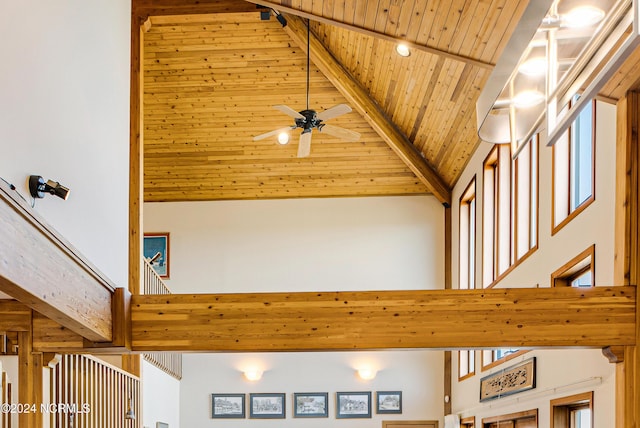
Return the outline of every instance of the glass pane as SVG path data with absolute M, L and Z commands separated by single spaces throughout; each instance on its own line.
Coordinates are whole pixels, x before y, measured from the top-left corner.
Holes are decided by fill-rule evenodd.
M 469 270 L 469 240 L 470 236 L 469 225 L 469 211 L 470 205 L 464 201 L 460 206 L 460 224 L 459 233 L 460 231 L 459 244 L 460 248 L 459 253 L 460 259 L 459 263 L 460 267 L 459 272 L 459 289 L 467 289 L 469 282 L 468 274 Z
M 491 284 L 494 278 L 494 220 L 495 216 L 494 183 L 495 170 L 491 167 L 484 170 L 483 185 L 483 239 L 483 288 Z
M 459 377 L 463 377 L 469 373 L 468 368 L 469 364 L 468 357 L 468 351 L 459 351 Z
M 572 127 L 571 150 L 571 167 L 570 176 L 571 184 L 570 211 L 572 212 L 591 196 L 593 175 L 592 166 L 593 142 L 593 103 L 588 103 L 578 116 Z
M 591 428 L 591 414 L 590 409 L 586 408 L 576 410 L 571 410 L 571 428 Z
M 593 282 L 592 273 L 590 269 L 582 274 L 575 278 L 571 280 L 570 285 L 573 287 L 589 287 L 593 286 Z
M 468 277 L 468 288 L 472 289 L 475 288 L 475 265 L 476 231 L 475 223 L 476 219 L 475 212 L 476 209 L 475 198 L 469 202 L 469 248 L 468 252 L 469 254 L 468 262 L 469 266 Z

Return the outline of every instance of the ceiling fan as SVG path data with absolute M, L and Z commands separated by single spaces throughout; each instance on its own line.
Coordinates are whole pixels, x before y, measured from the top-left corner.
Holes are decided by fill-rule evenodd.
M 297 158 L 307 157 L 310 153 L 311 139 L 312 131 L 314 128 L 321 132 L 350 142 L 357 141 L 360 137 L 359 133 L 336 126 L 323 123 L 325 121 L 353 111 L 347 104 L 339 104 L 323 111 L 319 113 L 309 108 L 309 80 L 310 52 L 309 39 L 310 33 L 309 22 L 307 21 L 307 104 L 307 108 L 299 112 L 285 105 L 275 105 L 273 108 L 291 117 L 295 120 L 295 125 L 280 128 L 254 137 L 254 141 L 260 140 L 299 128 L 303 129 L 300 135 Z

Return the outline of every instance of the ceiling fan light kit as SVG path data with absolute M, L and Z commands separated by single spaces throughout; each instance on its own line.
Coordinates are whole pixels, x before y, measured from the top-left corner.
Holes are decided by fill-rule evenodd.
M 275 105 L 273 108 L 293 118 L 295 125 L 288 127 L 281 128 L 258 135 L 253 138 L 254 142 L 260 140 L 273 136 L 277 136 L 279 144 L 287 144 L 289 140 L 288 135 L 289 131 L 300 128 L 302 131 L 300 135 L 297 157 L 301 158 L 309 156 L 310 150 L 312 130 L 314 129 L 340 139 L 351 142 L 356 141 L 360 138 L 360 134 L 337 126 L 328 125 L 323 122 L 353 111 L 347 104 L 339 104 L 323 111 L 319 113 L 309 108 L 309 83 L 310 49 L 309 42 L 310 30 L 308 21 L 307 23 L 307 75 L 306 79 L 307 93 L 307 108 L 299 112 L 285 105 Z

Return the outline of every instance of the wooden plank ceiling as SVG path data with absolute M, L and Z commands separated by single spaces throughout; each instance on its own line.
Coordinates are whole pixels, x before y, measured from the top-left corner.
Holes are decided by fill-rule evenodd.
M 310 107 L 318 112 L 340 103 L 349 104 L 355 111 L 328 122 L 362 134 L 358 142 L 348 142 L 313 131 L 310 157 L 296 158 L 299 130 L 293 131 L 290 144 L 281 147 L 274 138 L 253 142 L 253 136 L 294 124 L 292 120 L 271 106 L 284 103 L 298 112 L 306 108 L 306 46 L 299 46 L 273 17 L 264 22 L 253 4 L 248 12 L 188 14 L 171 14 L 171 1 L 160 16 L 150 16 L 143 39 L 143 81 L 144 201 L 167 201 L 419 194 L 434 193 L 441 202 L 447 202 L 447 192 L 438 192 L 434 183 L 411 172 L 424 167 L 435 171 L 438 180 L 451 189 L 479 141 L 476 133 L 475 104 L 479 94 L 528 1 L 490 0 L 472 3 L 463 0 L 413 1 L 259 1 L 287 14 L 310 18 L 310 30 L 340 66 L 334 71 L 356 81 L 364 90 L 373 106 L 379 107 L 383 117 L 417 153 L 418 167 L 395 153 L 376 129 L 365 118 L 368 107 L 347 102 L 352 97 L 337 90 L 315 65 L 312 48 L 310 75 Z M 394 39 L 407 40 L 413 47 L 411 56 L 404 58 L 396 55 Z

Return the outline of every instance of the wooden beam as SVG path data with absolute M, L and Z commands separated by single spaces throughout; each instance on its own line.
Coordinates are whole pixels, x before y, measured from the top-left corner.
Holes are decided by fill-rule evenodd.
M 448 207 L 451 202 L 451 192 L 449 188 L 434 168 L 430 165 L 416 148 L 388 117 L 367 92 L 333 56 L 315 35 L 311 32 L 310 41 L 311 60 L 357 111 L 364 117 L 367 122 L 400 158 L 440 201 Z M 303 20 L 297 16 L 287 15 L 286 17 L 288 24 L 284 29 L 298 46 L 306 53 L 307 47 L 307 27 Z
M 640 140 L 640 93 L 630 92 L 617 104 L 616 183 L 615 236 L 614 279 L 616 284 L 640 284 L 640 151 L 638 147 Z M 624 347 L 623 357 L 616 364 L 616 428 L 638 427 L 640 423 L 640 358 L 638 351 L 640 344 L 640 313 L 636 313 L 636 328 L 634 344 Z M 616 354 L 621 355 L 618 348 Z
M 34 353 L 32 349 L 31 336 L 31 332 L 27 331 L 18 333 L 18 403 L 21 405 L 35 406 L 35 412 L 31 411 L 18 412 L 18 422 L 19 426 L 30 427 L 41 427 L 43 422 L 43 415 L 40 411 L 40 407 L 43 401 L 43 369 L 42 364 L 43 358 L 41 353 Z
M 635 344 L 636 287 L 597 287 L 586 289 L 564 288 L 350 292 L 165 295 L 138 295 L 132 297 L 132 350 L 137 351 L 302 351 L 413 348 L 457 349 L 507 347 L 598 347 Z
M 136 18 L 144 21 L 150 16 L 178 15 L 201 14 L 224 13 L 235 13 L 254 12 L 259 13 L 254 4 L 237 0 L 132 0 L 132 15 Z
M 86 352 L 84 338 L 54 321 L 53 321 L 42 315 L 35 313 L 33 315 L 33 350 L 37 352 L 62 353 L 79 353 Z
M 23 303 L 36 311 L 45 315 L 92 341 L 111 341 L 112 333 L 111 298 L 115 286 L 26 204 L 26 202 L 16 197 L 16 192 L 4 183 L 0 181 L 0 290 Z
M 15 331 L 27 331 L 31 330 L 31 309 L 21 303 L 14 300 L 0 300 L 0 332 Z
M 271 8 L 279 12 L 337 27 L 394 43 L 402 43 L 413 49 L 422 51 L 440 56 L 474 66 L 487 69 L 493 69 L 495 65 L 473 58 L 457 54 L 444 50 L 416 43 L 412 41 L 392 36 L 388 34 L 361 27 L 310 13 L 291 7 L 265 0 L 247 0 L 248 2 Z

